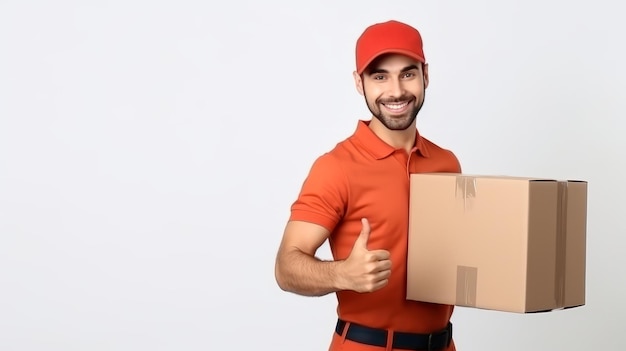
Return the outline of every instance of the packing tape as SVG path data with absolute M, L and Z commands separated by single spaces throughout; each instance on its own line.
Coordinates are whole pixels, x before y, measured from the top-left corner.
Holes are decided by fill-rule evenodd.
M 456 178 L 455 199 L 463 198 L 464 210 L 467 209 L 467 199 L 476 197 L 476 177 L 458 175 Z
M 461 266 L 457 266 L 457 273 L 456 296 L 456 305 L 462 306 L 475 307 L 476 305 L 477 277 L 477 267 Z

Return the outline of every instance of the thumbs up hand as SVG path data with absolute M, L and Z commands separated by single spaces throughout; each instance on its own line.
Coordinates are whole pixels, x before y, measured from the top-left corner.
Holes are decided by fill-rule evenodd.
M 378 290 L 387 285 L 391 270 L 390 252 L 383 250 L 368 250 L 367 246 L 371 229 L 367 218 L 362 218 L 362 229 L 358 237 L 355 242 L 351 252 L 347 259 L 343 262 L 341 272 L 342 277 L 348 290 L 360 292 L 372 292 Z

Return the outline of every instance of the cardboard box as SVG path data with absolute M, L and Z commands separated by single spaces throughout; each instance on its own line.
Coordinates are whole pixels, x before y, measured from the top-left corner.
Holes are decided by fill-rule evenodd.
M 501 176 L 473 176 L 449 173 L 411 174 L 410 183 L 410 217 L 408 247 L 407 299 L 510 312 L 528 313 L 580 306 L 585 304 L 587 181 L 560 181 L 547 179 Z

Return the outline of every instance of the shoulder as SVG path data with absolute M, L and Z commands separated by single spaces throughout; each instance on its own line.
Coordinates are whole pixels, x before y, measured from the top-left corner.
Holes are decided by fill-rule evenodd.
M 353 158 L 354 150 L 354 146 L 350 137 L 336 143 L 331 149 L 320 155 L 313 161 L 313 167 L 318 168 L 322 168 L 331 173 L 336 173 L 341 171 L 343 165 L 348 161 Z
M 455 168 L 459 168 L 456 171 L 460 172 L 460 162 L 456 154 L 452 150 L 434 142 L 427 138 L 420 136 L 430 158 L 432 158 L 441 160 L 449 164 Z
M 340 183 L 346 180 L 346 176 L 344 168 L 345 158 L 340 147 L 336 147 L 330 151 L 322 154 L 313 161 L 307 180 L 317 182 L 327 182 Z
M 454 155 L 454 153 L 449 149 L 441 145 L 436 143 L 429 139 L 423 136 L 419 136 L 421 138 L 423 143 L 427 146 L 428 150 L 431 153 L 435 152 L 433 153 L 449 154 Z

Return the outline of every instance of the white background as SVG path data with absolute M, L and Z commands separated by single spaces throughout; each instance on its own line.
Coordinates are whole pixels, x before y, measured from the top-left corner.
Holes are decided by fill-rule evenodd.
M 531 315 L 457 308 L 453 319 L 458 350 L 626 350 L 623 334 L 626 288 L 624 277 L 624 149 L 626 74 L 625 23 L 617 1 L 297 1 L 104 1 L 0 1 L 0 350 L 326 350 L 335 321 L 335 297 L 305 298 L 280 291 L 273 278 L 274 257 L 290 207 L 313 160 L 353 132 L 357 120 L 370 117 L 352 82 L 354 42 L 366 25 L 394 18 L 417 26 L 423 34 L 431 81 L 418 125 L 422 134 L 457 154 L 466 173 L 505 174 L 589 180 L 588 225 L 587 305 L 578 309 Z M 326 245 L 319 256 L 329 258 Z

